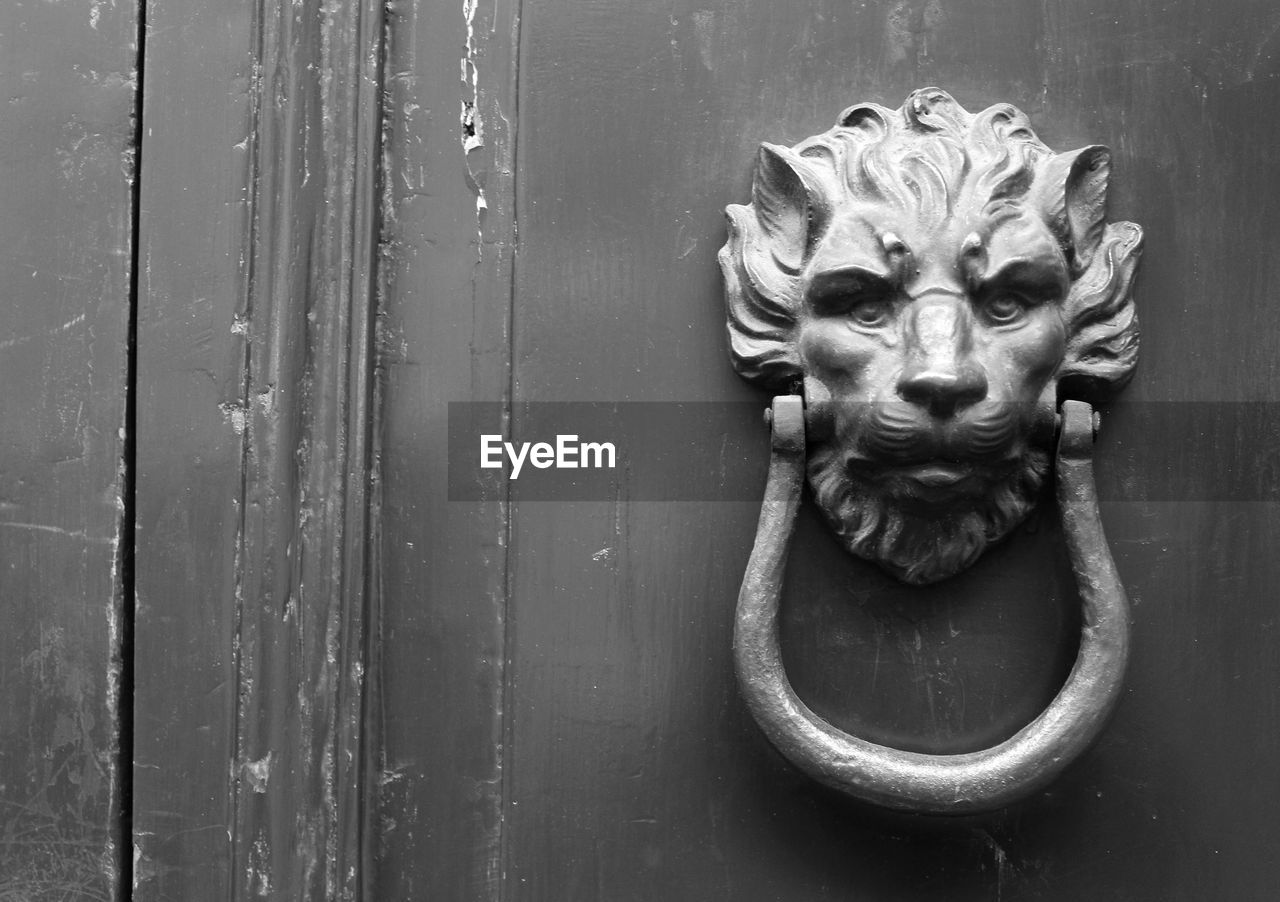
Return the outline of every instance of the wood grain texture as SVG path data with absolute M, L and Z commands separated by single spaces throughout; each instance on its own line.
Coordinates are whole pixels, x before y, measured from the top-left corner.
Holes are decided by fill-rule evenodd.
M 382 22 L 380 3 L 264 3 L 247 16 L 194 9 L 199 4 L 158 4 L 149 21 L 155 40 L 148 44 L 148 93 L 144 121 L 158 162 L 143 172 L 141 237 L 146 261 L 139 312 L 139 413 L 136 830 L 138 899 L 366 898 L 369 734 L 368 626 L 378 616 L 369 510 L 374 506 L 373 335 L 378 224 Z
M 126 416 L 137 23 L 135 5 L 85 3 L 7 3 L 0 7 L 0 215 L 0 276 L 5 286 L 5 316 L 0 331 L 0 375 L 6 388 L 0 401 L 0 727 L 0 898 L 116 900 L 127 855 L 120 836 L 119 704 L 122 678 L 123 593 L 124 429 Z

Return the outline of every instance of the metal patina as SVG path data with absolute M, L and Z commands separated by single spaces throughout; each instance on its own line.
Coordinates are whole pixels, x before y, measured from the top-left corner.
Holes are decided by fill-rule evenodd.
M 1135 223 L 1105 221 L 1110 152 L 1099 145 L 1056 154 L 1035 137 L 1024 114 L 1005 104 L 971 115 L 942 90 L 915 91 L 898 111 L 863 103 L 843 112 L 834 128 L 789 148 L 761 145 L 750 206 L 729 206 L 730 237 L 719 258 L 726 278 L 732 357 L 741 376 L 775 390 L 773 457 L 758 533 L 738 604 L 734 649 L 740 684 L 757 721 L 778 749 L 813 777 L 869 802 L 918 812 L 967 813 L 1001 807 L 1045 785 L 1095 739 L 1119 695 L 1128 649 L 1128 606 L 1098 519 L 1091 460 L 1094 416 L 1088 403 L 1104 399 L 1127 383 L 1136 363 L 1138 331 L 1130 287 L 1143 236 Z M 826 518 L 847 549 L 913 584 L 938 582 L 966 568 L 1028 515 L 1051 470 L 1084 613 L 1084 630 L 1076 665 L 1049 709 L 1010 739 L 983 752 L 937 756 L 890 749 L 846 735 L 811 712 L 789 687 L 779 651 L 777 613 L 782 574 L 805 474 Z

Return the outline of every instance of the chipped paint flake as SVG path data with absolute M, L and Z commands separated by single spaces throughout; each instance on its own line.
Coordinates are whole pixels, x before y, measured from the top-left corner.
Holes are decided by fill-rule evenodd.
M 246 762 L 243 767 L 246 778 L 253 791 L 260 794 L 266 792 L 270 776 L 272 753 L 268 752 L 264 757 L 255 761 Z
M 489 208 L 481 178 L 471 164 L 470 155 L 485 146 L 484 125 L 480 110 L 479 73 L 477 62 L 477 48 L 475 36 L 475 22 L 479 0 L 463 0 L 463 14 L 466 25 L 465 53 L 460 62 L 460 78 L 463 88 L 463 95 L 460 105 L 461 142 L 466 162 L 468 183 L 476 195 L 475 205 L 477 221 L 477 252 L 480 256 L 483 251 L 483 213 Z
M 245 407 L 239 403 L 224 402 L 218 406 L 224 416 L 228 421 L 237 435 L 243 435 L 247 424 L 247 413 Z
M 484 145 L 483 121 L 479 114 L 479 74 L 476 62 L 477 52 L 475 37 L 475 19 L 478 7 L 478 0 L 463 0 L 463 13 L 466 24 L 465 54 L 460 63 L 460 79 L 464 88 L 470 90 L 470 97 L 464 96 L 461 106 L 462 141 L 464 152 L 468 154 Z

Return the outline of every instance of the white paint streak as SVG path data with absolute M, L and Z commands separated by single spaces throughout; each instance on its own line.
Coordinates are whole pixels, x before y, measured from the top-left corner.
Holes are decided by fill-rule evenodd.
M 694 31 L 700 59 L 705 69 L 710 72 L 716 68 L 714 41 L 717 35 L 715 12 L 710 10 L 698 10 L 693 12 Z
M 84 530 L 71 530 L 53 525 L 11 521 L 0 521 L 0 527 L 6 527 L 30 531 L 45 532 L 81 540 L 95 544 L 114 544 L 114 537 L 88 535 Z
M 136 894 L 140 889 L 143 878 L 141 866 L 144 860 L 141 846 L 136 841 L 133 845 L 132 876 L 132 887 Z
M 41 335 L 53 335 L 67 331 L 86 321 L 86 313 L 81 313 L 65 323 L 47 330 Z M 24 335 L 0 341 L 0 350 L 16 346 L 27 342 L 38 336 L 30 335 Z

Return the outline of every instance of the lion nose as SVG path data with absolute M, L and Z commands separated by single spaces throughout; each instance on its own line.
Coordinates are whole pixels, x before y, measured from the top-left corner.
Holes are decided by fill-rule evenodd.
M 981 369 L 975 366 L 962 366 L 954 368 L 930 368 L 908 367 L 900 378 L 898 389 L 900 396 L 906 400 L 928 408 L 935 416 L 946 417 L 985 398 L 987 391 L 987 380 Z
M 972 358 L 971 331 L 967 310 L 962 303 L 947 299 L 920 305 L 909 321 L 907 338 L 908 360 L 898 380 L 897 391 L 903 399 L 927 408 L 934 416 L 947 417 L 986 398 L 988 386 L 985 370 Z

